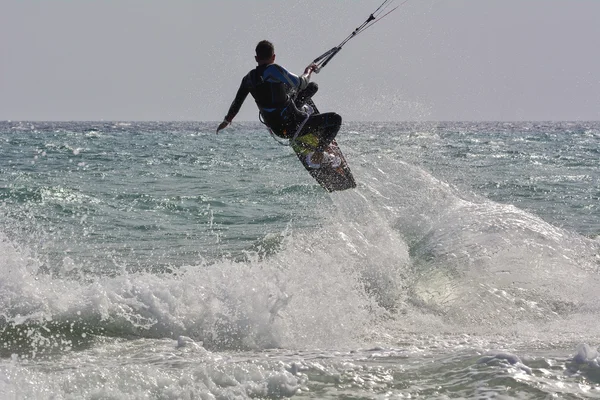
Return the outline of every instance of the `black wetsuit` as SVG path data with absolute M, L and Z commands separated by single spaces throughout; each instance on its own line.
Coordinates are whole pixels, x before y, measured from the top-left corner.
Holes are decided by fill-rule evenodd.
M 260 65 L 255 69 L 251 71 L 243 78 L 235 98 L 225 118 L 229 122 L 235 117 L 249 93 L 253 95 L 263 120 L 268 127 L 279 137 L 291 139 L 308 115 L 299 109 L 304 104 L 315 94 L 318 89 L 317 83 L 311 83 L 304 77 L 299 77 L 276 64 Z M 316 133 L 319 138 L 318 150 L 323 151 L 335 137 L 340 128 L 342 120 L 340 116 L 333 112 L 319 114 L 314 114 L 308 117 L 302 129 L 298 134 L 299 137 L 308 133 Z M 296 100 L 292 102 L 290 94 L 298 93 Z

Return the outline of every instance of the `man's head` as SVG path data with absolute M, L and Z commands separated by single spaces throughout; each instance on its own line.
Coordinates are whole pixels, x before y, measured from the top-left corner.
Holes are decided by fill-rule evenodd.
M 275 58 L 274 47 L 271 42 L 266 40 L 261 40 L 257 45 L 255 50 L 256 54 L 255 59 L 257 63 L 262 64 L 269 64 L 274 62 Z

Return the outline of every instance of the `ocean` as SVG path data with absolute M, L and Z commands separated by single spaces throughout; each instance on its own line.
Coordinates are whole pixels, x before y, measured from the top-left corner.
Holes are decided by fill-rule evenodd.
M 0 399 L 8 399 L 324 399 L 567 399 L 600 398 L 600 173 L 600 122 L 345 122 L 337 138 L 358 184 L 356 189 L 328 194 L 307 173 L 289 147 L 278 144 L 258 122 L 237 123 L 215 136 L 215 122 L 0 122 Z

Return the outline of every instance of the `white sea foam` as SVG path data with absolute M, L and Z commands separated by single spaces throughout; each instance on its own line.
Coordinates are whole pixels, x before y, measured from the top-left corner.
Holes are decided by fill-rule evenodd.
M 254 149 L 263 156 L 265 149 L 247 137 L 222 139 L 244 153 L 212 156 L 214 149 L 198 164 L 173 142 L 168 157 L 136 152 L 107 134 L 103 149 L 76 141 L 83 161 L 99 174 L 48 175 L 51 184 L 25 169 L 5 190 L 0 245 L 0 335 L 0 398 L 166 398 L 279 398 L 293 395 L 320 398 L 358 397 L 497 398 L 504 396 L 536 398 L 541 391 L 560 397 L 597 395 L 597 359 L 592 345 L 574 350 L 576 342 L 597 343 L 598 243 L 553 225 L 519 207 L 500 204 L 459 189 L 410 162 L 399 162 L 392 146 L 369 153 L 345 147 L 360 186 L 356 190 L 325 195 L 285 153 L 255 167 Z M 181 256 L 179 231 L 208 229 L 211 240 L 186 239 L 197 247 L 212 246 L 196 261 Z M 129 163 L 133 179 L 103 167 L 115 148 Z M 433 134 L 410 138 L 416 141 L 400 149 L 421 154 L 424 142 L 443 147 L 444 135 Z M 280 202 L 295 210 L 272 224 L 268 222 Z M 133 180 L 144 176 L 160 177 L 156 192 Z M 208 184 L 190 171 L 214 172 L 214 166 L 223 166 Z M 157 260 L 165 247 L 176 247 L 168 264 Z M 95 239 L 77 241 L 84 222 Z M 149 148 L 173 138 L 152 136 Z M 173 166 L 186 180 L 169 179 Z M 133 182 L 137 185 L 131 192 L 116 196 Z M 370 131 L 369 135 L 381 142 L 381 134 Z M 447 157 L 435 165 L 446 169 Z M 50 162 L 37 172 L 51 171 Z M 172 185 L 186 193 L 174 195 Z M 272 168 L 282 162 L 289 170 Z M 215 179 L 226 188 L 214 189 Z M 484 148 L 486 141 L 469 143 Z M 47 160 L 40 156 L 35 168 Z M 401 143 L 395 135 L 390 143 Z
M 455 329 L 486 326 L 493 331 L 507 323 L 549 321 L 582 311 L 595 309 L 596 304 L 588 294 L 596 291 L 599 285 L 585 254 L 588 244 L 584 239 L 550 225 L 516 208 L 482 200 L 462 198 L 454 189 L 419 169 L 402 163 L 387 164 L 384 159 L 371 171 L 360 170 L 367 183 L 354 192 L 334 197 L 336 210 L 321 227 L 310 231 L 290 231 L 284 238 L 281 249 L 267 258 L 251 257 L 243 263 L 225 259 L 179 268 L 170 273 L 126 272 L 108 276 L 70 278 L 39 273 L 39 263 L 26 250 L 5 239 L 0 245 L 8 273 L 0 286 L 0 299 L 7 324 L 14 327 L 30 325 L 42 335 L 48 324 L 76 325 L 75 330 L 122 336 L 132 335 L 155 338 L 186 336 L 203 341 L 208 348 L 255 348 L 356 345 L 362 341 L 380 338 L 385 329 L 408 328 L 403 322 L 410 321 L 409 329 L 429 329 L 434 322 L 428 315 Z M 64 258 L 65 274 L 78 269 L 73 260 Z M 377 177 L 383 173 L 397 177 L 396 181 L 381 183 Z

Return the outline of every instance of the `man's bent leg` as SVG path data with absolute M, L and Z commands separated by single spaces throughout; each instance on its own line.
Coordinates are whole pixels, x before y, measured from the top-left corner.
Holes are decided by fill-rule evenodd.
M 305 125 L 300 135 L 301 136 L 312 133 L 317 135 L 318 139 L 318 143 L 314 153 L 310 153 L 311 164 L 314 164 L 316 169 L 322 161 L 324 156 L 323 152 L 335 138 L 341 126 L 342 120 L 341 116 L 333 112 L 323 114 L 311 115 Z
M 334 112 L 322 113 L 324 114 L 311 115 L 304 127 L 303 131 L 307 133 L 314 133 L 318 136 L 319 140 L 316 150 L 320 152 L 324 151 L 335 138 L 342 124 L 342 119 L 340 115 Z
M 301 108 L 305 103 L 315 95 L 318 90 L 318 85 L 314 82 L 310 82 L 307 87 L 298 93 L 294 102 L 297 108 Z

